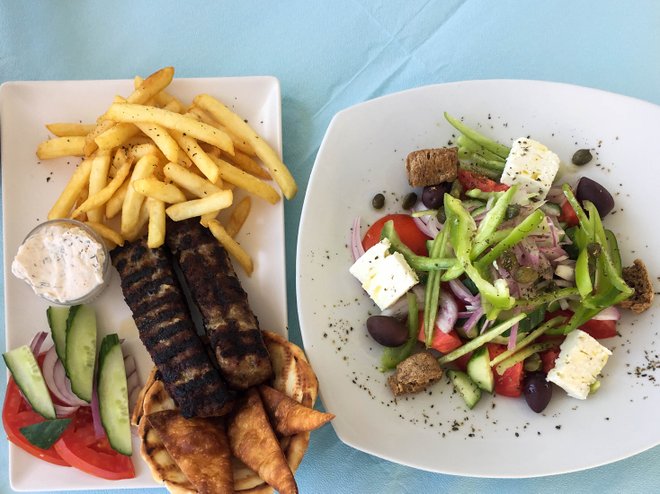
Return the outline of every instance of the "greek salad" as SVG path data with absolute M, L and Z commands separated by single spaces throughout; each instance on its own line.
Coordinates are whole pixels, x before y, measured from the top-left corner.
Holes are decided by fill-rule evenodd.
M 634 263 L 642 272 L 627 271 L 622 267 L 617 238 L 601 221 L 614 207 L 613 197 L 603 186 L 584 176 L 577 184 L 561 183 L 561 159 L 543 144 L 527 137 L 514 140 L 509 147 L 490 139 L 445 112 L 445 118 L 459 133 L 453 147 L 418 150 L 407 155 L 406 171 L 412 190 L 403 200 L 403 212 L 383 216 L 362 235 L 359 216 L 353 222 L 350 245 L 355 263 L 348 269 L 381 311 L 365 321 L 370 336 L 384 347 L 379 368 L 384 372 L 396 371 L 387 380 L 395 395 L 420 391 L 437 380 L 444 371 L 469 408 L 475 407 L 484 392 L 513 397 L 523 396 L 534 412 L 542 412 L 550 401 L 554 384 L 576 399 L 585 399 L 600 387 L 599 375 L 612 352 L 600 340 L 616 336 L 621 307 L 631 307 L 630 301 L 639 295 L 634 279 L 646 276 L 642 261 Z M 582 148 L 572 158 L 573 165 L 585 166 L 593 159 L 590 151 Z M 382 209 L 386 198 L 380 193 L 372 199 L 372 207 Z M 429 370 L 429 359 L 414 358 L 421 353 L 431 353 L 434 368 Z

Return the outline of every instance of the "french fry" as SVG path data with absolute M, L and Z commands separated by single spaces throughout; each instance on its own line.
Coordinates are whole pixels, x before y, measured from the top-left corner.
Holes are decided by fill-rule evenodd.
M 52 159 L 67 156 L 83 156 L 84 154 L 85 136 L 68 136 L 66 137 L 58 137 L 49 139 L 40 143 L 38 146 L 36 153 L 39 159 Z
M 233 198 L 232 191 L 222 190 L 221 191 L 203 198 L 182 202 L 169 206 L 166 210 L 167 215 L 174 221 L 179 221 L 227 208 L 231 205 Z
M 135 240 L 142 235 L 143 229 L 147 224 L 149 220 L 149 212 L 146 206 L 146 201 L 147 200 L 143 201 L 139 211 L 137 222 L 132 230 L 128 232 L 125 236 L 126 240 L 130 242 Z
M 81 136 L 85 136 L 95 128 L 95 124 L 67 123 L 52 123 L 46 125 L 46 128 L 53 134 L 58 137 Z
M 140 210 L 145 198 L 143 195 L 138 192 L 130 185 L 127 190 L 122 208 L 121 227 L 121 233 L 127 240 L 137 227 L 140 217 Z M 145 156 L 138 161 L 135 166 L 131 175 L 130 183 L 143 178 L 147 178 L 153 174 L 154 169 L 158 164 L 157 158 L 153 156 Z
M 189 135 L 201 141 L 210 143 L 231 154 L 234 152 L 233 144 L 228 135 L 220 130 L 191 118 L 168 110 L 143 105 L 124 103 L 113 103 L 106 113 L 106 117 L 117 122 L 135 123 L 139 122 L 156 123 L 166 128 L 175 130 Z
M 252 175 L 265 180 L 271 180 L 271 175 L 253 159 L 248 155 L 236 150 L 234 156 L 228 155 L 224 153 L 219 157 L 228 161 L 233 164 L 238 168 Z
M 272 204 L 276 203 L 280 200 L 280 196 L 274 188 L 257 178 L 239 169 L 225 161 L 211 156 L 211 158 L 217 166 L 222 179 L 258 196 Z
M 151 177 L 149 178 L 135 180 L 132 184 L 133 188 L 141 194 L 150 198 L 156 199 L 165 203 L 172 204 L 186 201 L 185 194 L 173 184 L 167 184 L 156 179 L 156 178 Z
M 239 263 L 248 275 L 251 276 L 253 269 L 253 261 L 247 252 L 231 237 L 227 233 L 220 223 L 216 220 L 210 220 L 208 223 L 208 227 L 214 236 L 221 244 Z
M 157 248 L 163 245 L 165 238 L 166 223 L 165 204 L 163 201 L 148 197 L 146 200 L 146 207 L 149 213 L 148 234 L 147 243 L 149 248 Z
M 170 84 L 174 75 L 174 67 L 166 67 L 157 71 L 142 81 L 142 82 L 127 99 L 127 103 L 143 104 L 152 98 Z
M 227 223 L 226 230 L 227 234 L 233 238 L 238 234 L 249 214 L 251 207 L 251 200 L 250 196 L 245 196 L 234 208 Z
M 81 192 L 88 183 L 92 164 L 92 160 L 85 159 L 74 172 L 70 180 L 56 202 L 48 213 L 48 220 L 68 217 L 69 213 L 77 200 Z
M 131 145 L 127 147 L 127 155 L 131 158 L 137 161 L 138 160 L 145 156 L 150 155 L 157 157 L 159 159 L 166 159 L 158 147 L 154 143 L 150 142 L 148 143 L 143 143 Z
M 166 129 L 157 124 L 151 123 L 135 123 L 136 127 L 151 139 L 161 151 L 168 160 L 173 162 L 177 162 L 179 158 L 179 147 L 177 143 L 167 131 Z
M 98 147 L 95 141 L 97 137 L 105 132 L 115 125 L 113 121 L 105 119 L 102 119 L 92 131 L 88 133 L 85 137 L 85 142 L 83 150 L 85 156 L 90 156 Z
M 117 232 L 103 223 L 88 221 L 84 223 L 89 226 L 104 239 L 109 240 L 115 244 L 121 246 L 124 244 L 124 240 L 122 236 Z
M 254 150 L 249 143 L 233 134 L 224 126 L 215 121 L 210 115 L 200 108 L 193 105 L 189 110 L 188 113 L 194 115 L 199 120 L 223 131 L 227 133 L 231 139 L 235 147 L 235 151 L 240 150 L 241 152 L 250 156 L 255 156 Z
M 88 195 L 93 196 L 102 190 L 107 184 L 107 179 L 110 166 L 110 152 L 106 150 L 102 150 L 97 153 L 92 162 L 92 166 L 89 181 Z M 100 223 L 103 221 L 103 212 L 100 205 L 86 211 L 89 222 Z
M 129 185 L 129 181 L 124 181 L 123 183 L 106 203 L 106 219 L 112 219 L 121 211 L 127 190 Z
M 198 197 L 202 198 L 221 191 L 219 187 L 198 175 L 179 165 L 172 163 L 167 163 L 163 170 L 165 176 L 180 187 L 188 191 Z
M 71 215 L 72 218 L 75 218 L 90 210 L 101 207 L 112 199 L 120 189 L 130 172 L 132 160 L 125 159 L 113 178 L 105 187 L 86 199 L 83 203 L 79 205 Z M 110 215 L 111 210 L 106 206 L 106 218 L 112 218 L 116 213 Z
M 204 214 L 200 216 L 200 224 L 208 229 L 208 225 L 209 221 L 216 219 L 220 211 L 212 211 L 212 212 Z
M 297 191 L 297 185 L 290 172 L 273 149 L 269 145 L 266 141 L 262 138 L 239 116 L 230 110 L 223 104 L 211 96 L 206 94 L 201 94 L 194 98 L 194 104 L 205 110 L 215 119 L 220 123 L 226 126 L 231 132 L 244 139 L 254 148 L 256 154 L 266 166 L 281 189 L 286 198 L 290 199 L 294 197 Z
M 219 171 L 217 166 L 207 154 L 199 145 L 195 139 L 189 136 L 175 130 L 170 130 L 170 133 L 173 138 L 180 147 L 197 167 L 211 182 L 216 183 L 219 177 Z M 171 161 L 176 162 L 176 160 L 169 159 Z
M 99 149 L 111 149 L 115 147 L 121 146 L 133 137 L 139 134 L 140 130 L 135 125 L 128 123 L 121 123 L 110 128 L 96 137 L 95 141 Z

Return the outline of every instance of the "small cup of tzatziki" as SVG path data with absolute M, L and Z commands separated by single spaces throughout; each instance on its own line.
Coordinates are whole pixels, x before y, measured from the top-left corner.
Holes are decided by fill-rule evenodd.
M 103 240 L 92 228 L 76 220 L 64 219 L 55 219 L 40 224 L 29 233 L 21 245 L 12 263 L 12 273 L 27 283 L 36 294 L 53 303 L 63 305 L 76 305 L 88 302 L 97 297 L 105 287 L 109 278 L 110 256 Z

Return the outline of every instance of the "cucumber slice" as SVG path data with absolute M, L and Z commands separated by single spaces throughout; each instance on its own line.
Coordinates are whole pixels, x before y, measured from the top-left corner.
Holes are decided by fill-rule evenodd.
M 4 361 L 12 374 L 15 381 L 23 394 L 30 404 L 34 411 L 38 413 L 46 419 L 55 419 L 56 415 L 53 403 L 49 392 L 36 359 L 29 346 L 25 345 L 3 354 Z
M 559 216 L 561 215 L 562 211 L 561 207 L 557 204 L 552 202 L 544 202 L 540 207 L 540 208 L 544 213 L 548 215 Z
M 98 389 L 99 406 L 101 421 L 106 432 L 110 445 L 118 452 L 128 456 L 132 455 L 132 438 L 130 426 L 127 384 L 127 379 L 122 351 L 117 333 L 105 336 L 102 341 L 99 356 Z
M 66 307 L 50 306 L 47 310 L 47 318 L 49 326 L 51 330 L 51 335 L 55 345 L 56 352 L 60 361 L 65 362 L 66 354 L 66 335 L 68 316 L 69 318 L 70 307 Z
M 461 396 L 465 402 L 468 408 L 472 409 L 481 398 L 481 391 L 479 388 L 465 372 L 454 370 L 448 370 L 447 374 L 456 390 Z
M 490 363 L 488 349 L 484 346 L 474 352 L 467 365 L 467 373 L 477 386 L 481 389 L 488 392 L 492 392 L 494 388 L 494 378 Z
M 71 307 L 67 321 L 66 340 L 66 356 L 64 362 L 67 375 L 71 382 L 72 391 L 80 398 L 87 402 L 91 402 L 94 376 L 94 370 L 96 354 L 96 341 L 97 337 L 96 320 L 94 309 L 89 306 L 81 305 Z

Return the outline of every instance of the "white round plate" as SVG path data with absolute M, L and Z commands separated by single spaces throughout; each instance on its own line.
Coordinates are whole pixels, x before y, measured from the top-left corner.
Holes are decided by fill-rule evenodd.
M 604 371 L 601 389 L 586 401 L 571 399 L 555 386 L 553 400 L 542 414 L 533 413 L 523 400 L 485 395 L 473 410 L 468 410 L 445 378 L 424 393 L 395 401 L 385 384 L 386 376 L 377 370 L 382 349 L 366 333 L 365 320 L 378 310 L 347 270 L 353 261 L 348 247 L 351 224 L 356 216 L 362 216 L 362 231 L 385 212 L 401 211 L 401 197 L 409 191 L 404 168 L 405 155 L 416 149 L 447 146 L 456 133 L 442 117 L 444 110 L 504 144 L 525 135 L 545 143 L 567 163 L 576 149 L 592 147 L 596 159 L 577 171 L 605 185 L 615 197 L 617 211 L 604 221 L 619 237 L 624 266 L 637 257 L 644 259 L 657 286 L 660 273 L 659 238 L 656 199 L 659 193 L 657 155 L 660 106 L 588 88 L 546 82 L 495 80 L 452 83 L 419 88 L 365 102 L 338 113 L 332 120 L 317 157 L 305 198 L 298 242 L 297 291 L 300 322 L 305 348 L 319 377 L 322 398 L 326 408 L 337 416 L 332 425 L 344 443 L 388 460 L 434 472 L 483 477 L 532 477 L 585 469 L 627 457 L 660 444 L 657 415 L 660 405 L 658 303 L 642 315 L 625 314 L 618 327 L 621 336 L 602 341 L 614 352 Z M 376 192 L 386 193 L 386 211 L 374 211 L 370 200 Z M 565 177 L 573 182 L 577 175 Z

